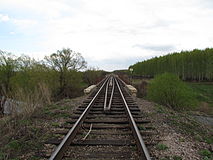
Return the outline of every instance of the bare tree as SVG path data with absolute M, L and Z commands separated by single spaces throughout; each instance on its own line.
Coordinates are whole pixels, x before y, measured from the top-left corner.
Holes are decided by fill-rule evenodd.
M 86 64 L 87 64 L 83 57 L 80 53 L 72 51 L 72 50 L 68 48 L 66 50 L 65 48 L 61 50 L 57 50 L 57 52 L 52 54 L 49 56 L 45 57 L 45 59 L 50 66 L 59 73 L 59 80 L 61 91 L 62 93 L 64 89 L 65 89 L 67 85 L 66 81 L 67 77 L 67 73 L 71 70 L 80 71 L 78 70 L 86 68 Z

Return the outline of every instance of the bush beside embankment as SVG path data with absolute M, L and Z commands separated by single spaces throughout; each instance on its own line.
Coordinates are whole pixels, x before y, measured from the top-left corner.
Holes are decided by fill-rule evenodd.
M 178 76 L 170 73 L 165 73 L 155 77 L 150 83 L 148 86 L 148 93 L 147 95 L 148 99 L 160 104 L 177 110 L 188 109 L 196 106 L 197 102 L 195 98 L 195 96 L 191 89 L 183 82 L 180 80 Z

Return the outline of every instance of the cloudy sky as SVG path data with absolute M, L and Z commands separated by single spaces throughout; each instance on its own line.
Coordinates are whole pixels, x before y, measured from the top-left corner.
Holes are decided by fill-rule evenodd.
M 0 0 L 0 49 L 17 54 L 27 54 L 38 59 L 42 59 L 45 55 L 49 55 L 57 50 L 68 47 L 75 51 L 82 53 L 88 63 L 89 66 L 99 67 L 101 69 L 110 70 L 127 68 L 130 65 L 138 61 L 176 51 L 189 50 L 196 48 L 203 49 L 209 47 L 213 47 L 213 0 Z

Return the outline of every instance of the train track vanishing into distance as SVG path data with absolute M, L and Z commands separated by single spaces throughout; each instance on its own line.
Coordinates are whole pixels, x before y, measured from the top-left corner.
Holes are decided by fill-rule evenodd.
M 148 140 L 141 138 L 147 135 L 147 131 L 153 127 L 147 126 L 150 121 L 143 118 L 137 105 L 131 96 L 125 88 L 124 82 L 114 75 L 109 75 L 98 84 L 96 91 L 92 92 L 84 102 L 83 105 L 79 106 L 72 116 L 70 121 L 68 121 L 69 125 L 67 128 L 71 128 L 66 133 L 62 131 L 61 134 L 66 134 L 61 141 L 51 143 L 58 146 L 49 158 L 49 160 L 70 159 L 98 159 L 96 160 L 105 159 L 134 159 L 151 160 L 147 147 L 152 144 Z

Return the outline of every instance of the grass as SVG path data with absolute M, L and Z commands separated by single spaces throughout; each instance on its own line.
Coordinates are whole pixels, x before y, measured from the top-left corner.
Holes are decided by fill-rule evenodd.
M 60 109 L 62 110 L 66 110 L 70 108 L 70 106 L 61 106 Z M 68 101 L 68 100 L 67 99 L 67 101 Z
M 204 142 L 208 144 L 213 144 L 213 136 L 211 134 L 212 130 L 205 127 L 201 125 L 194 120 L 187 116 L 186 115 L 184 116 L 180 114 L 179 113 L 179 117 L 175 119 L 170 116 L 168 118 L 168 122 L 182 133 L 187 135 L 191 135 L 194 139 L 195 140 L 200 142 Z M 180 142 L 184 142 L 185 141 L 184 139 L 180 139 Z
M 193 90 L 196 94 L 196 98 L 201 102 L 205 102 L 209 103 L 212 108 L 213 106 L 213 84 L 204 83 L 200 82 L 202 83 L 195 83 L 188 82 L 186 83 L 190 88 L 194 89 Z M 133 85 L 137 85 L 141 83 L 143 81 L 140 79 L 132 79 L 132 83 Z
M 213 144 L 213 136 L 208 136 L 210 137 L 204 137 L 204 141 L 209 144 Z
M 41 108 L 36 109 L 30 116 L 23 116 L 21 115 L 13 118 L 11 117 L 5 117 L 0 120 L 0 160 L 8 159 L 12 160 L 13 159 L 23 159 L 23 155 L 28 156 L 26 159 L 42 159 L 36 156 L 38 152 L 42 152 L 45 146 L 44 143 L 53 137 L 59 137 L 62 135 L 53 134 L 52 129 L 60 126 L 60 123 L 58 123 L 58 120 L 64 120 L 70 116 L 69 112 L 72 107 L 73 100 L 66 100 L 66 102 L 70 102 L 69 104 L 63 103 L 61 101 L 60 105 L 52 104 L 54 105 L 46 105 Z
M 174 116 L 170 116 L 168 117 L 169 119 L 169 123 L 170 123 L 176 126 L 176 127 L 180 127 L 178 128 L 185 133 L 188 133 L 195 136 L 198 135 L 205 135 L 205 130 L 203 130 L 200 128 L 200 124 L 195 121 L 192 119 L 187 119 L 187 121 L 183 121 L 187 118 L 186 117 L 179 115 L 179 117 Z
M 200 106 L 197 110 L 198 110 L 207 114 L 213 115 L 213 84 L 197 83 L 187 83 L 187 84 L 194 92 L 196 96 L 196 98 L 200 103 L 199 107 Z
M 24 135 L 18 137 L 16 136 L 15 135 L 13 140 L 7 140 L 9 141 L 8 144 L 5 145 L 1 147 L 0 155 L 0 159 L 14 159 L 20 159 L 18 158 L 21 153 L 24 154 L 28 153 L 29 150 L 33 150 L 35 151 L 43 148 L 42 144 L 41 143 L 42 140 L 46 140 L 41 136 L 43 136 L 40 132 L 39 136 L 38 134 L 39 138 L 37 137 L 32 132 L 31 139 L 28 134 Z M 8 158 L 5 158 L 6 157 Z
M 213 153 L 212 153 L 208 150 L 206 149 L 204 149 L 200 151 L 199 154 L 204 158 L 202 159 L 209 160 L 213 158 Z
M 28 125 L 28 126 L 33 123 L 28 119 L 22 119 L 18 121 L 20 122 L 19 123 L 22 125 Z
M 213 136 L 211 136 L 211 129 L 209 129 L 201 125 L 200 124 L 199 122 L 186 112 L 176 112 L 173 110 L 168 108 L 161 105 L 156 104 L 155 107 L 155 112 L 154 112 L 148 116 L 152 117 L 157 116 L 154 114 L 159 114 L 163 116 L 161 117 L 165 117 L 165 121 L 170 125 L 179 131 L 183 134 L 189 135 L 193 136 L 195 140 L 201 142 L 205 142 L 209 144 L 213 144 Z M 184 139 L 180 139 L 180 142 L 184 142 L 185 141 Z
M 158 113 L 162 113 L 166 114 L 169 113 L 167 109 L 163 106 L 158 104 L 155 105 L 156 111 Z
M 179 140 L 181 142 L 185 142 L 185 139 L 181 137 Z
M 7 154 L 3 153 L 0 149 L 0 160 L 5 159 L 6 155 Z
M 213 84 L 209 84 L 195 83 L 187 83 L 189 87 L 190 86 L 197 94 L 197 98 L 199 101 L 203 101 L 207 102 L 211 104 L 213 104 Z
M 170 160 L 170 158 L 168 157 L 164 157 L 164 158 L 159 159 L 161 160 Z
M 179 156 L 174 156 L 172 157 L 166 157 L 159 159 L 162 160 L 181 160 L 183 159 Z
M 146 126 L 145 128 L 144 125 L 140 125 L 138 126 L 139 130 L 146 130 Z
M 135 146 L 130 146 L 130 147 L 133 151 L 137 151 L 137 147 Z
M 66 118 L 70 117 L 70 113 L 69 113 L 66 111 L 70 109 L 70 106 L 53 105 L 48 105 L 50 106 L 43 108 L 43 111 L 42 111 L 46 116 L 51 117 L 58 118 L 62 118 L 66 117 Z
M 23 144 L 18 140 L 13 140 L 9 142 L 6 146 L 6 148 L 8 148 L 14 150 L 21 150 L 23 146 Z
M 56 122 L 52 122 L 52 124 L 51 125 L 55 127 L 59 127 L 60 125 L 60 124 Z
M 196 110 L 203 112 L 207 114 L 213 115 L 213 84 L 203 83 L 195 83 L 187 82 L 186 84 L 192 89 L 195 94 L 197 100 L 200 102 L 199 107 L 196 108 Z M 132 84 L 135 86 L 139 85 L 142 81 L 141 79 L 132 79 Z
M 182 133 L 185 134 L 193 136 L 193 138 L 197 141 L 204 142 L 209 144 L 213 144 L 213 136 L 211 136 L 211 129 L 208 129 L 202 125 L 192 116 L 191 115 L 191 110 L 190 112 L 186 111 L 182 112 L 176 112 L 173 110 L 161 105 L 156 104 L 155 107 L 156 114 L 162 114 L 163 117 L 166 117 L 166 121 L 169 122 L 167 123 L 174 127 Z M 210 98 L 213 98 L 211 94 L 206 94 L 208 95 L 206 99 L 202 99 L 202 100 L 206 100 L 207 102 L 211 102 L 213 99 Z M 207 84 L 203 85 L 205 86 L 204 89 L 209 90 L 206 92 L 211 93 L 212 86 L 209 87 L 211 88 L 206 87 Z M 149 116 L 156 116 L 153 114 L 149 114 Z M 199 87 L 198 84 L 191 84 L 197 86 Z M 181 140 L 179 141 L 183 141 L 185 140 Z M 198 94 L 197 91 L 196 94 Z M 201 101 L 201 99 L 198 100 Z M 203 84 L 201 87 L 202 88 Z
M 173 160 L 181 160 L 183 159 L 179 156 L 173 156 Z
M 156 148 L 159 150 L 167 150 L 169 147 L 167 145 L 159 143 L 159 144 L 156 145 Z

